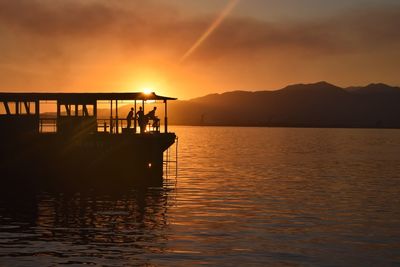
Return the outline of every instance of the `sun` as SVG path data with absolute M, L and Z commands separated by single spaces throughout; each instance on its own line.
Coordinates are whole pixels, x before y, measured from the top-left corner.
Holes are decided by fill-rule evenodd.
M 143 91 L 144 94 L 149 95 L 153 93 L 153 90 L 149 88 L 144 88 Z

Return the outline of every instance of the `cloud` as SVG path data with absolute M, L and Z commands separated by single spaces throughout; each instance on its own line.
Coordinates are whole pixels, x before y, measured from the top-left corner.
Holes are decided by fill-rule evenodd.
M 209 56 L 213 57 L 219 54 L 274 53 L 282 52 L 296 54 L 301 53 L 317 56 L 357 53 L 372 49 L 383 49 L 388 46 L 400 45 L 400 36 L 398 32 L 400 25 L 400 5 L 393 7 L 355 10 L 336 15 L 332 17 L 309 21 L 269 23 L 248 18 L 232 18 L 225 22 L 219 30 L 208 40 L 202 56 Z
M 93 40 L 101 44 L 101 40 L 117 42 L 126 45 L 163 48 L 178 54 L 182 54 L 213 20 L 212 16 L 200 17 L 186 17 L 173 7 L 164 5 L 160 6 L 156 1 L 124 1 L 115 3 L 107 1 L 76 1 L 0 0 L 0 27 L 19 35 L 26 35 L 33 39 L 39 39 L 47 41 L 49 45 L 59 42 L 79 42 L 86 39 Z M 310 21 L 270 23 L 250 18 L 229 18 L 221 26 L 204 44 L 193 58 L 197 60 L 208 59 L 219 57 L 258 53 L 275 53 L 280 51 L 297 53 L 301 52 L 309 54 L 318 55 L 337 53 L 347 53 L 365 48 L 376 47 L 399 43 L 400 39 L 398 32 L 400 25 L 400 6 L 393 6 L 361 10 L 339 14 L 333 17 Z
M 172 17 L 174 13 L 173 9 L 165 6 L 155 6 L 151 0 L 144 4 L 142 1 L 121 1 L 127 4 L 125 7 L 120 4 L 112 4 L 112 2 L 98 1 L 82 1 L 72 0 L 60 1 L 56 0 L 52 1 L 44 0 L 18 0 L 12 1 L 4 0 L 0 0 L 0 23 L 6 27 L 23 33 L 51 39 L 59 37 L 72 38 L 92 37 L 108 35 L 130 37 L 137 35 L 149 34 L 152 28 L 160 28 L 160 23 L 164 23 Z M 131 32 L 131 36 L 123 35 Z
M 178 85 L 182 88 L 196 88 L 216 86 L 223 88 L 252 87 L 281 87 L 290 82 L 322 80 L 333 77 L 330 81 L 342 84 L 341 79 L 363 81 L 372 74 L 385 78 L 384 82 L 400 82 L 393 68 L 398 67 L 400 38 L 398 31 L 400 27 L 400 5 L 386 5 L 349 10 L 329 16 L 314 16 L 308 20 L 268 22 L 250 17 L 231 16 L 226 18 L 216 31 L 180 66 L 178 61 L 198 39 L 216 18 L 218 11 L 214 14 L 195 16 L 158 0 L 135 1 L 127 0 L 112 1 L 102 0 L 0 0 L 0 77 L 2 85 L 17 86 L 28 88 L 36 84 L 48 88 L 61 86 L 81 87 L 113 84 L 115 80 L 125 81 L 123 75 L 131 77 L 142 69 L 148 67 L 149 72 L 168 73 L 172 80 L 171 87 Z M 234 14 L 240 14 L 240 7 Z

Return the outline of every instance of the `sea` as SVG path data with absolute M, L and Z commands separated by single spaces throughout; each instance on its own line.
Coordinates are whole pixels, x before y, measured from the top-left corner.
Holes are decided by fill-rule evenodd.
M 119 192 L 96 191 L 74 192 L 54 192 L 44 191 L 10 193 L 0 197 L 0 266 L 384 266 L 400 266 L 400 130 L 368 129 L 259 128 L 219 127 L 195 127 L 178 126 L 170 128 L 179 136 L 177 165 L 172 159 L 163 186 L 125 188 Z

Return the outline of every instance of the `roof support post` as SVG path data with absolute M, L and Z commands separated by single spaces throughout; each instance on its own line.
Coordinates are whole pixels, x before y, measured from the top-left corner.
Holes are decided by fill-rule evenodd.
M 57 103 L 57 117 L 58 119 L 61 115 L 61 105 Z
M 60 123 L 61 109 L 61 105 L 57 100 L 57 114 L 56 127 L 56 131 L 57 133 L 59 128 L 60 130 Z M 67 108 L 67 105 L 64 106 Z M 68 109 L 67 112 L 68 114 Z
M 110 103 L 110 128 L 109 126 L 110 130 L 110 134 L 114 133 L 113 132 L 113 101 L 111 98 Z
M 167 108 L 167 100 L 164 100 L 165 114 L 165 119 L 164 123 L 165 133 L 169 132 L 168 131 L 168 123 Z
M 15 111 L 16 113 L 14 114 L 19 115 L 20 111 L 19 113 L 19 103 L 17 100 L 15 103 Z
M 134 109 L 135 113 L 134 118 L 134 133 L 138 132 L 137 131 L 137 116 L 136 118 L 137 110 L 137 103 L 135 99 L 134 101 Z
M 93 114 L 96 119 L 97 119 L 97 101 L 95 101 L 93 107 Z
M 64 105 L 67 113 L 67 116 L 71 116 L 71 106 L 67 104 Z
M 119 131 L 119 127 L 118 112 L 118 101 L 116 98 L 115 102 L 116 100 L 115 104 L 116 102 L 116 132 L 118 135 Z
M 35 129 L 39 132 L 42 132 L 42 121 L 40 119 L 40 110 L 39 105 L 40 101 L 38 100 L 37 100 L 33 103 L 35 103 L 35 108 L 34 115 L 35 113 L 35 118 L 37 121 L 37 129 Z
M 142 109 L 144 115 L 145 113 L 145 100 L 142 100 Z M 147 127 L 147 125 L 144 125 L 144 129 L 143 131 L 145 132 Z M 139 126 L 142 127 L 143 127 L 143 126 Z M 142 129 L 141 132 L 142 134 Z
M 38 116 L 39 118 L 40 112 L 40 102 L 38 99 L 35 103 L 35 112 L 36 116 Z
M 94 101 L 93 106 L 93 113 L 94 119 L 96 126 L 95 131 L 98 132 L 98 127 L 97 112 L 97 101 Z M 106 130 L 105 131 L 106 133 Z
M 82 115 L 87 117 L 88 115 L 89 117 L 88 108 L 87 110 L 87 105 L 85 104 L 83 104 L 82 109 Z

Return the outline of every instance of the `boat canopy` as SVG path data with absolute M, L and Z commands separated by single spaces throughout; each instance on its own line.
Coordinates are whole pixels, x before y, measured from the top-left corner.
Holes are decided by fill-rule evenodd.
M 160 132 L 161 119 L 155 115 L 155 109 L 144 116 L 143 123 L 139 123 L 139 115 L 136 116 L 139 107 L 145 113 L 145 105 L 147 101 L 155 105 L 153 102 L 162 101 L 164 105 L 164 124 L 165 134 L 168 130 L 167 105 L 168 100 L 177 100 L 175 98 L 160 96 L 154 93 L 131 92 L 119 93 L 64 93 L 0 92 L 0 132 L 8 132 L 12 134 L 19 132 L 43 132 L 50 127 L 52 132 L 62 133 L 82 131 L 83 128 L 87 133 L 101 132 L 117 133 L 136 133 L 138 124 L 141 128 L 141 133 L 148 132 Z M 125 102 L 133 102 L 131 118 L 119 117 L 119 103 Z M 109 111 L 109 116 L 102 116 L 102 118 L 98 118 L 98 102 L 109 102 L 110 106 Z M 55 110 L 46 110 L 45 113 L 41 113 L 41 105 L 48 101 L 57 103 Z M 133 128 L 131 128 L 132 119 L 134 122 Z
M 154 93 L 131 92 L 121 93 L 37 93 L 21 92 L 17 93 L 13 92 L 0 92 L 0 101 L 12 102 L 15 101 L 30 101 L 34 102 L 39 101 L 58 101 L 64 103 L 68 102 L 75 103 L 80 103 L 84 102 L 89 103 L 99 100 L 140 100 L 144 101 L 151 100 L 160 100 L 164 101 L 171 100 L 177 100 L 177 98 L 167 97 L 158 95 Z

